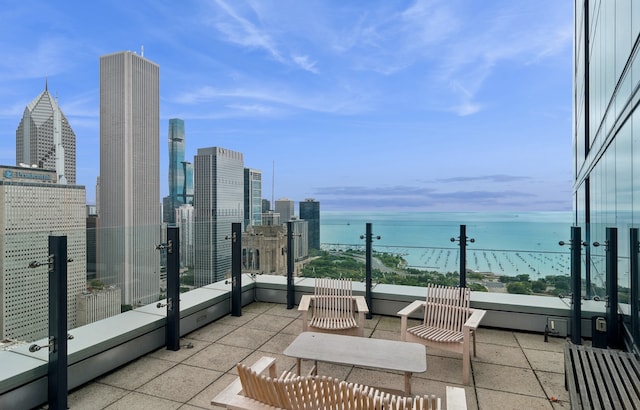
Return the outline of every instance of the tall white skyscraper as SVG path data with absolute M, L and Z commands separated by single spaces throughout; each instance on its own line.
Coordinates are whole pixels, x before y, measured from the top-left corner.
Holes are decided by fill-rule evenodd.
M 160 291 L 160 255 L 155 246 L 160 243 L 159 143 L 159 65 L 133 52 L 128 51 L 100 56 L 100 171 L 98 257 L 98 279 L 108 284 L 118 286 L 122 291 L 122 304 L 135 306 L 152 303 L 158 300 Z
M 243 157 L 242 153 L 218 147 L 198 149 L 194 162 L 195 179 L 194 196 L 195 219 L 194 217 L 195 257 L 194 276 L 195 286 L 203 286 L 224 279 L 231 271 L 231 240 L 224 238 L 231 237 L 231 223 L 243 223 L 244 213 L 244 189 L 243 184 L 244 172 Z
M 56 100 L 49 93 L 47 83 L 45 83 L 45 89 L 25 108 L 22 119 L 16 131 L 16 165 L 24 164 L 36 166 L 44 169 L 57 171 L 57 182 L 63 184 L 76 184 L 76 137 L 65 116 L 62 112 Z

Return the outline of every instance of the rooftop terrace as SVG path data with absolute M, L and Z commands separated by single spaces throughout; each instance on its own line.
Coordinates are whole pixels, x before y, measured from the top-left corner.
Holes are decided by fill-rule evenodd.
M 75 409 L 212 409 L 211 399 L 236 377 L 235 365 L 239 362 L 251 364 L 264 355 L 276 357 L 279 370 L 294 369 L 296 360 L 283 355 L 283 351 L 302 330 L 297 308 L 288 310 L 285 304 L 254 302 L 245 306 L 240 317 L 227 315 L 183 336 L 180 351 L 169 351 L 163 347 L 141 357 L 72 391 L 69 396 L 69 408 Z M 472 358 L 472 379 L 469 386 L 465 386 L 468 409 L 537 409 L 570 408 L 568 394 L 564 387 L 563 348 L 565 339 L 550 337 L 546 343 L 542 334 L 489 328 L 480 328 L 477 337 L 477 357 Z M 427 372 L 413 375 L 412 388 L 414 394 L 432 393 L 444 398 L 446 385 L 461 386 L 461 357 L 427 348 Z M 402 374 L 349 366 L 319 363 L 319 374 L 334 376 L 345 380 L 402 391 L 404 380 Z M 372 319 L 366 321 L 365 337 L 399 340 L 400 322 L 398 317 L 373 315 Z

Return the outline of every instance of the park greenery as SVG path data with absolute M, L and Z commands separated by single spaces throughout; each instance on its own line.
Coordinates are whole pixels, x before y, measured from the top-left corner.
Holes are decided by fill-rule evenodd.
M 377 259 L 387 268 L 384 272 L 379 269 L 372 269 L 372 282 L 380 284 L 388 284 L 418 286 L 424 286 L 431 284 L 450 286 L 457 286 L 459 282 L 459 272 L 453 272 L 442 273 L 435 271 L 427 271 L 407 267 L 407 263 L 400 255 L 383 252 L 373 252 L 372 257 Z M 570 280 L 568 276 L 560 275 L 549 275 L 533 281 L 527 273 L 514 276 L 496 276 L 492 274 L 476 272 L 467 272 L 467 286 L 476 291 L 489 291 L 483 283 L 496 280 L 505 285 L 507 292 L 515 294 L 544 295 L 566 295 L 570 293 Z M 310 262 L 306 263 L 302 271 L 302 276 L 312 277 L 351 278 L 358 281 L 364 281 L 365 277 L 364 251 L 348 249 L 343 251 L 320 251 Z
M 372 282 L 379 284 L 386 284 L 420 286 L 424 287 L 428 284 L 433 284 L 449 286 L 457 286 L 459 282 L 459 275 L 456 271 L 444 274 L 434 271 L 426 271 L 406 267 L 406 262 L 401 256 L 388 253 L 373 252 L 372 257 L 378 259 L 387 269 L 383 271 L 379 269 L 372 269 Z M 331 251 L 323 251 L 315 258 L 306 264 L 302 271 L 302 276 L 309 277 L 348 278 L 358 281 L 365 281 L 365 273 L 364 252 L 357 250 L 348 250 L 339 252 Z M 481 285 L 469 283 L 468 285 L 472 290 L 487 291 L 485 287 Z

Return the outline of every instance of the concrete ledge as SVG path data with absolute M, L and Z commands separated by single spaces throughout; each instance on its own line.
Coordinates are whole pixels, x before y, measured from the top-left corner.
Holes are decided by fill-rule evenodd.
M 166 308 L 159 308 L 152 304 L 97 322 L 71 330 L 74 339 L 69 341 L 69 387 L 74 388 L 164 346 L 165 338 Z M 542 333 L 549 317 L 570 320 L 570 305 L 559 298 L 479 292 L 472 292 L 472 307 L 488 310 L 481 326 L 538 332 Z M 9 351 L 0 351 L 0 408 L 35 407 L 47 401 L 46 379 L 48 354 L 47 348 L 35 353 L 28 352 L 29 344 L 18 346 Z M 181 294 L 180 299 L 181 335 L 187 334 L 231 313 L 231 285 L 223 281 Z M 376 284 L 372 290 L 373 313 L 377 315 L 396 316 L 397 312 L 413 301 L 425 298 L 425 288 L 418 287 Z M 270 275 L 242 275 L 242 306 L 258 301 L 286 304 L 286 277 Z M 590 336 L 590 318 L 595 315 L 603 315 L 605 302 L 584 301 L 582 308 L 583 324 L 583 336 Z M 297 304 L 302 295 L 313 293 L 314 282 L 313 278 L 295 278 L 296 293 L 295 298 Z M 354 282 L 354 293 L 365 295 L 364 283 Z M 39 340 L 38 345 L 46 344 L 46 340 Z

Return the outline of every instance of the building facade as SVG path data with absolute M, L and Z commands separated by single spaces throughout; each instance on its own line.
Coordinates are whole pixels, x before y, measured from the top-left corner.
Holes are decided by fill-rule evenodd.
M 278 225 L 251 226 L 242 238 L 242 273 L 286 275 L 287 264 L 286 255 L 286 227 Z
M 281 198 L 275 201 L 275 213 L 279 213 L 281 223 L 286 223 L 294 217 L 295 206 L 294 201 L 287 198 Z
M 258 226 L 262 224 L 262 175 L 261 171 L 248 168 L 244 168 L 244 226 L 246 230 L 250 226 Z
M 152 303 L 158 300 L 160 293 L 160 254 L 155 248 L 160 241 L 159 146 L 159 66 L 136 53 L 126 51 L 100 57 L 100 171 L 98 257 L 98 279 L 107 284 L 116 286 L 122 290 L 122 304 L 137 306 Z
M 637 103 L 640 98 L 640 44 L 638 40 L 640 32 L 640 4 L 629 1 L 610 1 L 576 0 L 575 5 L 573 114 L 574 181 L 575 224 L 581 228 L 582 240 L 587 243 L 583 250 L 586 262 L 582 268 L 583 287 L 580 292 L 587 298 L 616 296 L 618 300 L 618 311 L 623 312 L 622 335 L 629 349 L 637 348 L 640 339 L 640 292 L 640 281 L 637 274 L 631 273 L 630 258 L 638 259 L 630 250 L 630 228 L 640 228 L 640 111 Z M 617 228 L 618 252 L 618 281 L 607 285 L 606 248 L 592 246 L 594 242 L 606 243 L 607 228 Z
M 294 261 L 297 262 L 308 258 L 308 245 L 309 241 L 308 234 L 308 221 L 296 219 L 295 218 L 290 221 L 292 229 L 293 236 L 294 256 Z M 287 223 L 287 228 L 289 226 Z
M 24 164 L 44 169 L 57 171 L 57 183 L 76 184 L 76 137 L 66 118 L 55 99 L 49 93 L 47 84 L 45 90 L 32 101 L 25 109 L 20 123 L 16 131 L 16 165 Z
M 101 320 L 121 313 L 121 290 L 115 287 L 106 287 L 108 288 L 88 290 L 77 295 L 77 326 L 81 326 Z
M 320 203 L 311 198 L 307 198 L 299 203 L 299 218 L 308 222 L 308 245 L 309 249 L 313 249 L 320 250 Z
M 9 166 L 0 168 L 0 339 L 13 339 L 31 341 L 48 336 L 49 277 L 48 268 L 48 239 L 50 235 L 67 236 L 67 253 L 71 261 L 67 264 L 68 325 L 70 329 L 76 327 L 76 297 L 86 289 L 86 244 L 85 217 L 86 192 L 83 186 L 57 184 L 56 171 L 50 171 Z M 42 264 L 30 270 L 29 264 L 34 261 Z
M 193 204 L 193 164 L 189 162 L 185 161 L 185 128 L 183 119 L 169 119 L 168 142 L 169 166 L 169 178 L 168 182 L 169 194 L 164 202 L 163 212 L 164 214 L 163 221 L 169 224 L 175 224 L 175 210 L 184 204 Z
M 231 271 L 231 243 L 230 239 L 232 223 L 242 223 L 244 216 L 244 166 L 242 153 L 218 147 L 198 149 L 194 162 L 195 179 L 194 206 L 195 211 L 194 224 L 195 261 L 194 270 L 194 281 L 196 288 L 221 280 L 230 275 Z
M 194 207 L 189 204 L 182 204 L 175 212 L 176 224 L 179 230 L 180 244 L 180 265 L 183 267 L 188 267 L 190 268 L 194 266 L 194 256 L 195 252 L 194 245 Z

